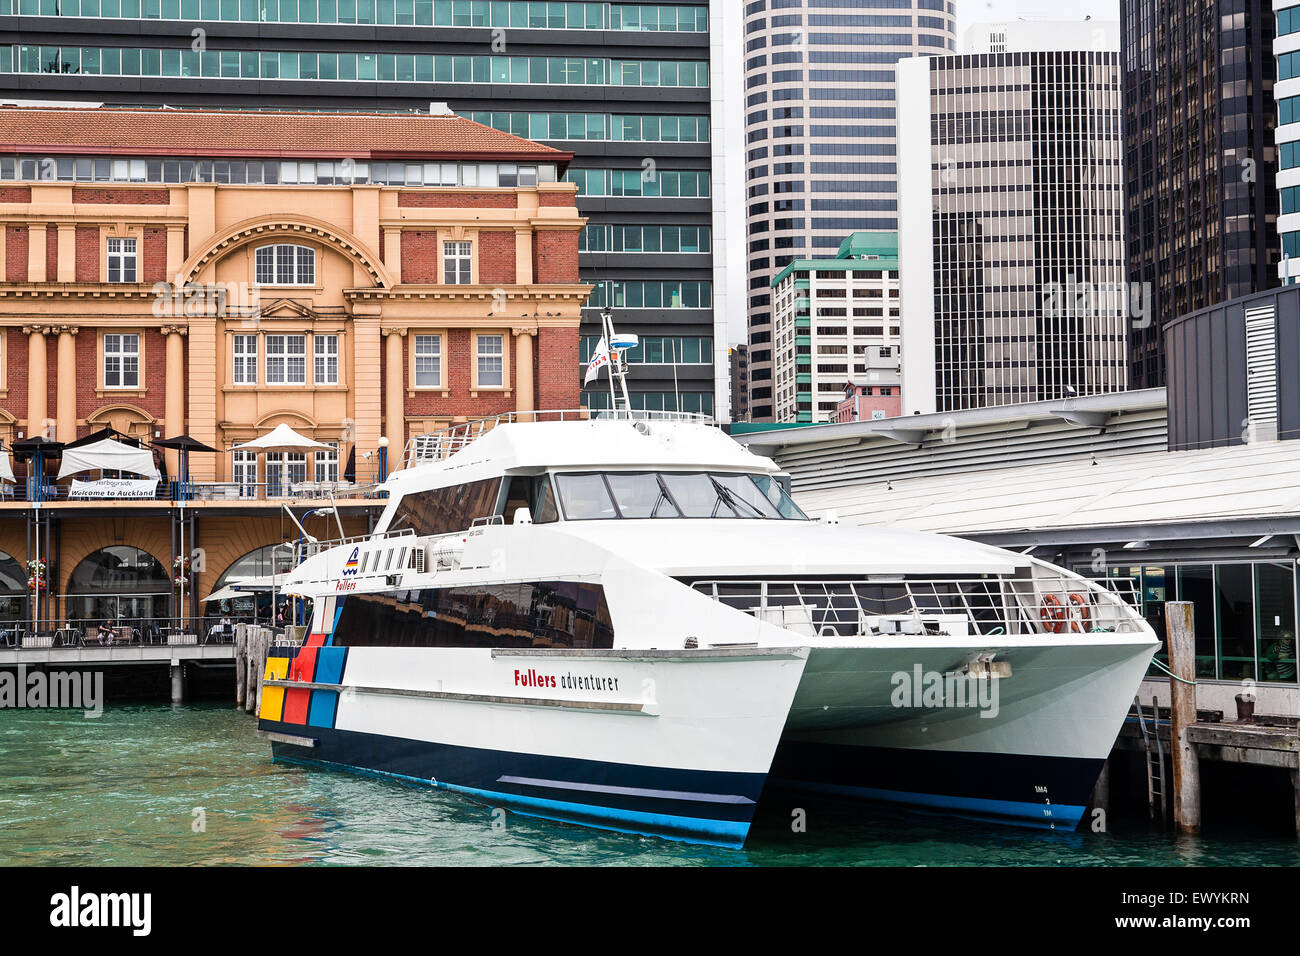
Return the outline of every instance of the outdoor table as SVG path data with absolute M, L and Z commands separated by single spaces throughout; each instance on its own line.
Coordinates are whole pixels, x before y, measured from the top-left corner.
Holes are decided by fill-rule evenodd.
M 80 629 L 70 626 L 57 629 L 55 633 L 55 642 L 61 646 L 68 647 L 80 645 L 84 647 L 84 642 L 81 637 Z

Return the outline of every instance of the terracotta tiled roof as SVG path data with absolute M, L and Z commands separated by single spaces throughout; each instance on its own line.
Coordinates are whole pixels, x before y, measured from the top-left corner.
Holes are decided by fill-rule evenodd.
M 417 114 L 278 112 L 95 108 L 87 109 L 0 107 L 0 153 L 110 153 L 140 155 L 219 155 L 339 158 L 526 159 L 564 163 L 573 155 L 456 116 Z

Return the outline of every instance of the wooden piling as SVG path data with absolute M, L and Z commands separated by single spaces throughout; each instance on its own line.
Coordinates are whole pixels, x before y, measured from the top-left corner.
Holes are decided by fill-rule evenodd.
M 236 684 L 236 707 L 242 709 L 245 704 L 247 685 L 247 652 L 249 625 L 241 623 L 235 626 L 235 662 Z
M 271 640 L 272 632 L 270 628 L 260 628 L 256 648 L 256 652 L 253 657 L 254 677 L 256 690 L 254 704 L 252 712 L 259 715 L 263 688 L 263 678 Z
M 1169 655 L 1171 702 L 1170 748 L 1172 757 L 1174 813 L 1175 824 L 1180 833 L 1200 833 L 1201 821 L 1199 764 L 1197 752 L 1189 739 L 1188 730 L 1196 721 L 1195 664 L 1195 629 L 1192 602 L 1170 601 L 1165 603 L 1165 619 Z

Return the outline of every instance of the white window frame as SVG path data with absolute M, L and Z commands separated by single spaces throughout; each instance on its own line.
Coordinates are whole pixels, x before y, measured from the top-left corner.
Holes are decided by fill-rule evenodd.
M 110 283 L 135 284 L 138 278 L 138 265 L 137 242 L 136 237 L 117 238 L 109 237 L 107 241 L 107 276 Z M 113 278 L 116 269 L 117 278 Z
M 466 240 L 443 240 L 443 284 L 473 284 L 473 242 Z
M 478 333 L 475 337 L 475 361 L 476 373 L 475 382 L 477 388 L 487 389 L 506 388 L 505 349 L 505 337 L 503 333 Z M 490 370 L 501 380 L 497 382 L 485 381 L 484 360 L 491 362 L 495 359 L 496 369 Z M 485 350 L 485 340 L 496 340 L 496 347 Z
M 232 341 L 232 383 L 236 385 L 256 385 L 258 381 L 258 335 L 235 334 Z
M 266 335 L 265 381 L 267 385 L 306 385 L 306 334 L 275 333 Z M 297 377 L 290 378 L 290 364 L 291 360 L 300 366 Z M 291 343 L 300 346 L 295 349 L 290 349 Z
M 298 286 L 315 287 L 316 281 L 315 248 L 286 242 L 259 246 L 254 253 L 254 272 L 256 284 L 270 286 Z
M 318 451 L 313 454 L 313 469 L 312 480 L 319 482 L 339 482 L 339 442 L 325 442 L 332 447 L 329 451 Z
M 123 389 L 138 390 L 140 386 L 140 335 L 136 333 L 105 333 L 103 340 L 103 376 L 105 389 Z M 119 380 L 115 383 L 110 380 L 114 375 Z
M 443 384 L 442 353 L 442 336 L 438 334 L 422 334 L 414 334 L 413 349 L 413 388 L 441 388 Z M 432 371 L 435 381 L 421 381 L 421 375 Z M 433 363 L 431 368 L 421 368 L 422 361 Z M 432 350 L 422 349 L 422 346 L 432 345 Z
M 339 334 L 313 334 L 313 365 L 314 381 L 316 385 L 339 385 Z
M 234 450 L 232 454 L 232 481 L 238 485 L 240 497 L 257 497 L 258 457 L 256 451 L 244 451 Z

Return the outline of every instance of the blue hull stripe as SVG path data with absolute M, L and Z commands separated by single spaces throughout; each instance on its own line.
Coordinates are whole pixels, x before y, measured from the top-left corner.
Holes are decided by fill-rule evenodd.
M 773 778 L 770 782 L 773 787 L 784 787 L 864 800 L 901 805 L 983 820 L 991 820 L 1008 825 L 1047 829 L 1075 829 L 1087 809 L 1082 806 L 1007 801 L 910 792 L 802 781 L 792 781 Z
M 490 805 L 507 807 L 526 815 L 632 833 L 661 836 L 729 847 L 743 845 L 766 775 L 656 768 L 552 756 L 466 748 L 327 728 L 309 728 L 317 747 L 302 747 L 280 742 L 272 743 L 275 760 L 348 771 L 457 792 Z M 302 736 L 302 726 L 264 720 L 258 724 L 261 729 Z M 573 796 L 567 800 L 554 799 L 557 789 Z
M 613 794 L 621 794 L 659 799 L 680 800 L 699 802 L 739 804 L 752 804 L 756 802 L 744 796 L 734 795 L 657 790 L 642 788 L 622 787 L 522 777 L 503 776 L 498 778 L 499 782 L 544 788 Z
M 1015 825 L 1055 829 L 1074 829 L 1083 816 L 1104 760 L 1055 756 L 871 747 L 785 739 L 779 746 L 771 772 L 772 785 L 906 806 Z

